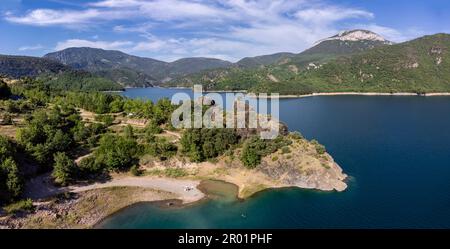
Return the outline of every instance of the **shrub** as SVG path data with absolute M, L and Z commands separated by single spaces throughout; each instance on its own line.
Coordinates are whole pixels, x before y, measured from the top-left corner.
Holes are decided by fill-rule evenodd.
M 146 134 L 146 135 L 150 135 L 159 134 L 163 132 L 163 130 L 153 119 L 147 126 L 145 130 Z
M 304 139 L 303 135 L 299 132 L 297 131 L 290 133 L 289 136 L 294 139 L 299 140 Z
M 324 145 L 319 144 L 319 145 L 316 146 L 316 150 L 318 154 L 324 154 L 326 151 L 326 149 Z
M 0 170 L 2 171 L 2 175 L 4 175 L 6 188 L 7 191 L 12 198 L 14 198 L 18 197 L 22 193 L 23 187 L 23 182 L 20 174 L 19 169 L 15 161 L 11 158 L 7 158 L 7 159 L 2 162 L 1 161 Z
M 63 186 L 64 186 L 68 184 L 72 181 L 75 174 L 76 168 L 74 162 L 63 152 L 59 152 L 54 155 L 54 162 L 55 160 L 54 168 L 52 173 L 52 177 L 54 178 L 55 183 L 59 184 Z
M 24 199 L 26 200 L 21 200 L 17 202 L 4 207 L 4 210 L 9 214 L 15 214 L 19 212 L 29 211 L 33 211 L 34 209 L 33 203 L 31 199 Z
M 152 117 L 153 108 L 153 104 L 152 101 L 147 100 L 135 99 L 126 99 L 123 104 L 122 108 L 125 114 L 131 114 L 131 116 L 143 118 L 147 118 L 148 119 Z
M 0 99 L 5 99 L 9 98 L 10 94 L 11 96 L 11 91 L 7 84 L 1 80 L 0 81 Z
M 176 131 L 176 129 L 172 124 L 170 121 L 168 124 L 166 124 L 165 128 L 170 131 Z
M 113 170 L 114 171 L 126 169 L 132 166 L 137 159 L 137 155 L 139 151 L 138 145 L 135 139 L 128 137 L 114 135 L 110 134 L 106 134 L 101 138 L 99 144 L 99 148 L 93 153 L 96 159 L 96 163 L 103 165 L 109 170 Z
M 92 135 L 96 135 L 104 133 L 106 129 L 105 125 L 98 123 L 93 123 L 88 126 L 88 128 L 91 136 Z
M 316 152 L 320 155 L 324 154 L 326 152 L 326 148 L 325 146 L 320 144 L 317 140 L 312 140 L 311 143 L 315 146 Z
M 320 163 L 322 164 L 320 165 L 326 169 L 331 169 L 331 168 L 328 164 L 324 163 Z
M 158 101 L 154 106 L 153 104 L 152 110 L 153 120 L 159 125 L 166 123 L 170 120 L 171 115 L 175 108 L 174 107 L 171 103 L 171 102 L 168 98 L 164 98 L 159 100 Z
M 161 160 L 165 160 L 177 154 L 178 148 L 176 145 L 169 142 L 166 139 L 162 138 L 156 138 L 155 136 L 155 140 L 146 146 L 145 151 L 147 153 L 155 157 L 157 157 Z
M 78 166 L 79 170 L 79 176 L 82 177 L 88 177 L 93 175 L 97 175 L 101 174 L 105 170 L 103 165 L 100 165 L 102 164 L 96 162 L 95 157 L 91 156 L 85 158 L 80 161 Z
M 145 133 L 144 138 L 147 143 L 155 143 L 157 139 L 155 135 L 151 133 Z
M 13 125 L 13 119 L 11 114 L 7 113 L 5 113 L 2 118 L 2 123 L 0 124 L 5 125 Z
M 290 148 L 288 146 L 284 146 L 283 148 L 282 146 L 282 154 L 286 154 L 291 152 Z
M 141 176 L 142 174 L 142 170 L 138 167 L 140 166 L 134 165 L 130 168 L 130 173 L 134 176 Z
M 96 121 L 104 123 L 107 126 L 111 126 L 113 123 L 115 119 L 114 116 L 110 115 L 96 115 L 95 119 Z
M 110 103 L 109 107 L 110 105 L 110 112 L 113 113 L 118 113 L 123 111 L 123 103 L 122 99 L 118 99 L 120 98 L 114 100 Z
M 87 145 L 90 147 L 88 148 L 95 148 L 97 146 L 98 138 L 95 136 L 90 136 L 92 137 L 87 138 L 86 143 L 87 141 Z
M 186 176 L 187 174 L 186 170 L 182 168 L 166 168 L 164 172 L 164 173 L 166 176 L 175 178 L 182 177 Z
M 124 136 L 129 139 L 133 139 L 135 138 L 134 129 L 131 125 L 127 125 L 126 127 L 125 125 L 123 132 L 124 132 Z
M 6 137 L 0 136 L 0 198 L 4 199 L 8 201 L 17 197 L 22 193 L 23 187 L 23 181 L 18 167 L 14 159 L 16 151 L 14 144 L 10 142 Z
M 252 169 L 259 165 L 261 161 L 261 155 L 259 154 L 257 149 L 250 144 L 246 144 L 243 149 L 242 153 L 241 158 L 240 158 L 245 167 Z
M 0 135 L 0 162 L 4 161 L 7 158 L 12 157 L 15 153 L 15 148 L 11 142 L 5 137 Z

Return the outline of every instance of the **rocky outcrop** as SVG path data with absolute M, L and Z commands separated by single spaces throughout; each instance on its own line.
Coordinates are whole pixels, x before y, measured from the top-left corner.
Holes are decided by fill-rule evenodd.
M 381 42 L 389 45 L 394 44 L 391 42 L 386 40 L 386 39 L 379 35 L 371 31 L 365 30 L 351 30 L 347 31 L 343 31 L 336 35 L 322 40 L 316 43 L 318 44 L 325 41 L 337 40 L 342 41 L 370 41 Z
M 163 172 L 167 168 L 181 168 L 189 176 L 201 179 L 209 179 L 220 180 L 235 184 L 239 187 L 239 197 L 244 198 L 248 197 L 255 193 L 264 189 L 286 187 L 296 187 L 308 189 L 315 189 L 325 191 L 344 191 L 347 187 L 345 181 L 348 177 L 328 153 L 321 151 L 317 149 L 318 144 L 302 138 L 293 138 L 289 134 L 292 144 L 286 148 L 277 151 L 263 158 L 261 164 L 252 169 L 247 169 L 240 160 L 240 151 L 236 150 L 233 157 L 222 156 L 217 162 L 192 163 L 187 160 L 176 158 L 164 162 L 153 161 L 141 166 L 150 172 Z
M 279 182 L 288 186 L 296 186 L 302 188 L 323 190 L 324 191 L 342 191 L 346 189 L 348 185 L 343 181 L 348 177 L 328 153 L 319 153 L 314 144 L 303 139 L 295 140 L 287 152 L 277 152 L 265 158 L 257 170 L 262 172 L 274 180 Z

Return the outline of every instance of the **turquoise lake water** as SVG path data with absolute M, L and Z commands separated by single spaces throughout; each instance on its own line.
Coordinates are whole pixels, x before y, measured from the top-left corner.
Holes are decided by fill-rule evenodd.
M 180 209 L 169 209 L 157 207 L 151 204 L 138 204 L 122 211 L 104 221 L 100 227 L 107 228 L 450 228 L 450 97 L 374 96 L 325 96 L 297 99 L 280 99 L 280 112 L 281 120 L 286 123 L 291 131 L 299 131 L 309 139 L 315 138 L 325 145 L 336 161 L 350 177 L 348 181 L 349 188 L 341 193 L 294 189 L 270 190 L 262 192 L 247 200 L 241 201 L 226 199 L 211 200 Z M 180 89 L 131 89 L 123 94 L 130 97 L 145 97 L 155 100 L 162 97 L 170 97 Z M 180 90 L 189 93 L 190 90 Z

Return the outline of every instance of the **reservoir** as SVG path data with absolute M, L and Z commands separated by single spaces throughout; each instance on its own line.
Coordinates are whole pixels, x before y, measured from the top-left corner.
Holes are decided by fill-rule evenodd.
M 222 198 L 214 198 L 181 208 L 165 208 L 147 203 L 131 206 L 106 219 L 98 227 L 107 228 L 450 228 L 450 97 L 390 96 L 317 96 L 305 98 L 280 100 L 280 119 L 288 125 L 290 131 L 300 131 L 307 139 L 316 139 L 323 144 L 349 177 L 347 190 L 341 193 L 304 190 L 296 188 L 269 190 L 261 192 L 246 200 L 239 200 L 228 195 Z M 174 93 L 182 91 L 191 94 L 190 90 L 151 88 L 145 89 L 128 89 L 123 95 L 134 98 L 148 98 L 154 100 L 164 97 L 171 97 Z

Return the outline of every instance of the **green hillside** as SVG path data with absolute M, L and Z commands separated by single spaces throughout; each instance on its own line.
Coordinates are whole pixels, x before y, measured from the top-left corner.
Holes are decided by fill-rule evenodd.
M 21 56 L 8 56 L 0 55 L 0 75 L 4 75 L 8 78 L 19 79 L 25 77 L 39 78 L 42 81 L 52 89 L 59 90 L 80 90 L 85 91 L 96 90 L 100 91 L 109 90 L 119 90 L 123 89 L 120 85 L 108 79 L 87 72 L 75 70 L 58 62 L 42 58 Z
M 202 74 L 193 75 L 189 78 L 185 78 L 174 83 L 178 85 L 187 85 L 195 83 L 203 84 L 207 89 L 226 90 L 248 90 L 258 92 L 277 92 L 281 94 L 302 94 L 316 92 L 340 92 L 347 91 L 370 92 L 415 92 L 419 93 L 432 92 L 450 92 L 450 34 L 438 34 L 424 37 L 415 40 L 399 44 L 387 46 L 381 46 L 348 55 L 341 55 L 324 62 L 306 66 L 294 61 L 279 65 L 275 64 L 264 68 L 245 70 L 239 69 L 210 71 Z
M 170 63 L 149 58 L 140 57 L 127 54 L 119 51 L 98 49 L 96 48 L 80 47 L 82 48 L 69 48 L 59 51 L 47 54 L 44 58 L 64 64 L 74 69 L 87 71 L 114 81 L 125 87 L 148 87 L 172 78 L 183 76 L 187 74 L 197 73 L 204 70 L 226 67 L 231 66 L 232 62 L 210 58 L 184 58 Z
M 247 57 L 240 60 L 236 63 L 238 67 L 245 68 L 255 68 L 263 66 L 265 66 L 276 63 L 281 60 L 288 58 L 294 57 L 296 55 L 292 53 L 288 53 L 284 52 L 285 53 L 278 53 L 270 55 L 266 55 L 251 57 Z
M 73 91 L 118 91 L 123 90 L 123 87 L 117 83 L 105 78 L 97 76 L 91 73 L 82 71 L 68 71 L 58 74 L 42 75 L 37 79 L 39 79 L 52 89 L 56 90 Z
M 0 55 L 0 74 L 8 76 L 13 78 L 28 77 L 34 77 L 44 73 L 58 73 L 69 70 L 70 68 L 60 63 L 51 60 L 34 57 L 22 56 L 18 56 Z

